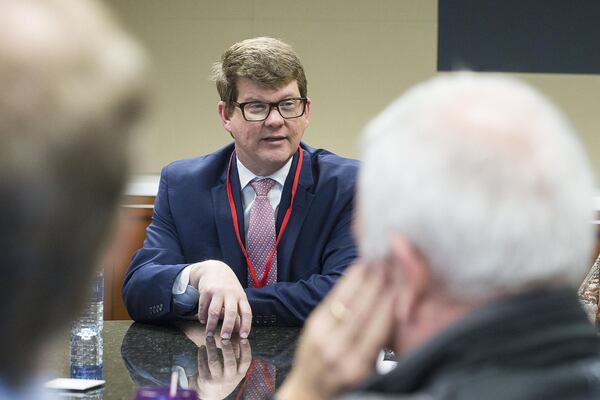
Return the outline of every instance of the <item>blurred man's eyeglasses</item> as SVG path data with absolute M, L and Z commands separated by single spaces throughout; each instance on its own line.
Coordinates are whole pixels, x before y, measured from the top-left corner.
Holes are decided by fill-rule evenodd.
M 271 103 L 254 101 L 241 103 L 233 102 L 235 106 L 239 107 L 245 120 L 251 122 L 257 122 L 266 120 L 270 114 L 272 109 L 275 107 L 283 119 L 291 119 L 301 117 L 305 112 L 307 98 L 303 97 L 298 97 L 296 98 L 290 98 Z

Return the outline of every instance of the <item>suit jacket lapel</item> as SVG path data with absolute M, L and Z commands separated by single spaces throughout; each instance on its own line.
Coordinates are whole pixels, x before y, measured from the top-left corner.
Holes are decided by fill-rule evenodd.
M 306 216 L 310 208 L 314 195 L 311 191 L 314 183 L 312 173 L 312 168 L 310 156 L 306 150 L 302 150 L 303 162 L 295 198 L 289 222 L 278 246 L 278 281 L 289 281 L 291 262 L 294 248 Z M 287 211 L 291 198 L 291 190 L 297 163 L 297 156 L 295 156 L 283 189 L 281 201 L 280 202 L 276 224 L 276 230 L 278 235 L 286 210 Z
M 227 192 L 226 180 L 227 176 L 227 164 L 225 168 L 219 184 L 212 189 L 212 197 L 213 209 L 215 220 L 223 261 L 230 266 L 244 287 L 247 280 L 247 270 L 246 261 L 240 247 L 235 233 Z M 239 178 L 237 168 L 235 168 L 235 159 L 232 159 L 231 180 L 232 192 L 237 213 L 240 237 L 245 246 L 244 214 L 241 199 L 241 192 Z

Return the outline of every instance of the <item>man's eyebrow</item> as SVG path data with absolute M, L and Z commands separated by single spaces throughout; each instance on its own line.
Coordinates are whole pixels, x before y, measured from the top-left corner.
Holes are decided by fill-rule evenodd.
M 249 96 L 249 98 L 243 101 L 238 101 L 239 103 L 258 102 L 266 103 L 279 102 L 283 100 L 284 100 L 292 98 L 297 98 L 302 97 L 298 94 L 292 93 L 288 93 L 278 98 L 277 100 L 271 101 L 264 99 L 259 99 L 253 96 Z

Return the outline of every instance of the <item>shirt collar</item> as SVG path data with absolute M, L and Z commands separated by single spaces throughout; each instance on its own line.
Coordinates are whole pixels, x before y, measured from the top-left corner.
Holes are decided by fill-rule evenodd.
M 270 178 L 274 180 L 283 187 L 284 184 L 292 164 L 293 156 L 288 161 L 283 167 L 276 171 L 272 174 L 268 176 L 258 176 L 256 175 L 243 165 L 241 161 L 236 156 L 236 161 L 240 182 L 240 186 L 242 190 L 253 180 L 256 178 Z

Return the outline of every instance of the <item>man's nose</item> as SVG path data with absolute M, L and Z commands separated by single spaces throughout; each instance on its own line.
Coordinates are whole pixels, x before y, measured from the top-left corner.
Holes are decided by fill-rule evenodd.
M 265 124 L 272 125 L 280 125 L 284 123 L 284 120 L 276 106 L 272 106 L 270 110 L 266 120 L 265 119 Z

